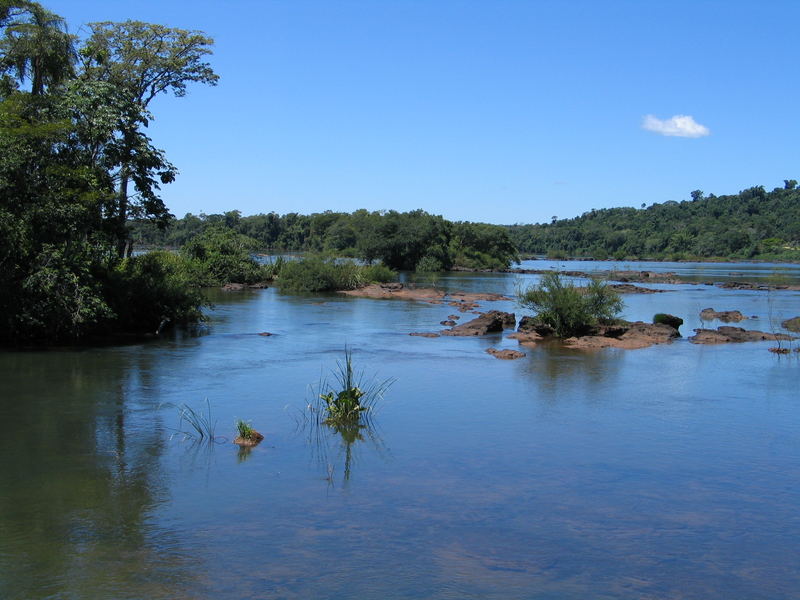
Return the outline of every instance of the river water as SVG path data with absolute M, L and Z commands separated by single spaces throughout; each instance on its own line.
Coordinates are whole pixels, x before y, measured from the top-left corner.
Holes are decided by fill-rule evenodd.
M 411 338 L 411 331 L 435 331 L 454 308 L 411 301 L 358 299 L 331 295 L 296 297 L 269 290 L 212 294 L 216 305 L 206 326 L 143 344 L 87 349 L 0 353 L 0 598 L 229 598 L 772 599 L 800 597 L 800 392 L 800 353 L 780 357 L 767 351 L 773 342 L 697 347 L 683 338 L 670 345 L 638 350 L 571 351 L 552 346 L 529 349 L 520 361 L 497 361 L 485 349 L 519 347 L 499 334 L 478 338 Z M 738 310 L 751 317 L 740 326 L 778 332 L 781 320 L 800 315 L 800 293 L 725 290 L 700 284 L 651 286 L 669 290 L 662 294 L 625 296 L 625 318 L 649 320 L 656 311 L 683 317 L 682 334 L 701 326 L 700 309 Z M 346 345 L 366 380 L 395 378 L 374 416 L 374 426 L 355 439 L 311 427 L 305 415 L 318 385 L 342 357 Z M 620 265 L 616 268 L 673 270 L 698 282 L 725 279 L 800 282 L 800 267 L 781 265 Z M 536 280 L 536 275 L 447 274 L 425 281 L 442 288 L 509 293 Z M 177 405 L 212 411 L 218 443 L 193 442 L 181 433 Z M 250 421 L 267 439 L 247 454 L 231 443 L 237 417 Z M 609 263 L 552 263 L 553 267 L 580 270 L 609 269 Z M 511 302 L 483 303 L 481 309 L 521 310 Z M 522 266 L 545 269 L 546 260 Z

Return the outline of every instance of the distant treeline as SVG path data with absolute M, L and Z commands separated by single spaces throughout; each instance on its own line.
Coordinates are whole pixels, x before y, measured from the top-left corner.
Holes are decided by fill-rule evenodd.
M 697 190 L 691 193 L 691 200 L 679 202 L 672 201 L 641 208 L 617 208 L 592 210 L 576 218 L 556 220 L 549 224 L 513 225 L 508 228 L 511 238 L 521 253 L 548 254 L 555 257 L 584 256 L 599 259 L 672 259 L 713 258 L 800 260 L 800 191 L 795 180 L 784 180 L 784 187 L 768 192 L 762 186 L 752 187 L 734 195 L 716 196 Z
M 326 252 L 342 256 L 358 257 L 367 261 L 380 260 L 392 269 L 435 271 L 454 268 L 487 269 L 507 268 L 517 257 L 517 251 L 509 236 L 509 229 L 503 226 L 465 222 L 452 222 L 421 210 L 406 212 L 389 211 L 371 212 L 362 209 L 352 213 L 326 212 L 307 215 L 292 213 L 281 215 L 273 213 L 244 216 L 237 210 L 219 214 L 189 214 L 173 221 L 167 229 L 160 229 L 148 221 L 131 222 L 133 243 L 148 247 L 181 247 L 197 235 L 211 229 L 229 229 L 253 239 L 257 246 L 265 250 Z

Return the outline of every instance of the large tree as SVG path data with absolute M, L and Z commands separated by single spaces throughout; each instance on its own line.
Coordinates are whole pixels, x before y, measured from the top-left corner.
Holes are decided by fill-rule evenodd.
M 149 139 L 142 132 L 150 117 L 148 106 L 159 94 L 171 92 L 178 97 L 185 96 L 188 84 L 193 82 L 216 85 L 218 77 L 205 59 L 212 51 L 213 40 L 202 33 L 135 21 L 127 21 L 122 23 L 100 22 L 90 24 L 91 34 L 81 50 L 82 66 L 82 78 L 86 80 L 106 82 L 114 86 L 135 108 L 129 119 L 119 122 L 119 148 L 118 194 L 114 213 L 118 234 L 117 251 L 124 257 L 130 250 L 127 222 L 132 213 L 152 218 L 163 223 L 171 216 L 155 191 L 160 183 L 170 182 L 174 177 L 176 171 L 163 160 L 163 155 L 142 156 L 141 147 L 149 145 Z M 130 198 L 128 187 L 132 180 L 138 196 Z

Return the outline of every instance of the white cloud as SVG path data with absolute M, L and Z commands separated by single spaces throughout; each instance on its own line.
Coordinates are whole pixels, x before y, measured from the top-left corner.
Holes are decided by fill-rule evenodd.
M 710 135 L 710 131 L 707 127 L 696 122 L 692 116 L 686 115 L 676 115 L 668 119 L 664 120 L 659 119 L 652 115 L 646 115 L 643 120 L 642 127 L 643 129 L 666 136 L 672 136 L 694 138 L 702 137 Z

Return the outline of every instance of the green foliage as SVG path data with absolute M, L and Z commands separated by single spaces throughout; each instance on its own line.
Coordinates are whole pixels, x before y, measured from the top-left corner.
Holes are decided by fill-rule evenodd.
M 167 324 L 196 322 L 202 319 L 201 307 L 206 303 L 196 285 L 196 273 L 192 264 L 183 257 L 167 252 L 155 251 L 123 260 L 111 275 L 107 291 L 110 303 L 117 316 L 115 323 L 116 329 L 128 332 L 157 332 Z
M 158 331 L 165 323 L 199 319 L 202 300 L 194 284 L 198 272 L 190 262 L 171 255 L 156 254 L 120 262 L 120 248 L 127 240 L 127 215 L 153 219 L 163 225 L 170 215 L 156 193 L 160 185 L 171 181 L 177 171 L 142 131 L 151 117 L 146 105 L 154 95 L 169 89 L 182 96 L 187 82 L 211 78 L 207 71 L 197 77 L 180 67 L 180 60 L 191 60 L 191 46 L 176 47 L 168 29 L 142 24 L 141 30 L 161 36 L 144 38 L 125 26 L 93 26 L 92 47 L 81 48 L 82 63 L 76 68 L 75 38 L 67 34 L 64 20 L 42 8 L 38 3 L 19 0 L 0 4 L 0 25 L 4 30 L 0 45 L 0 290 L 0 343 L 72 341 L 97 334 Z M 178 51 L 175 64 L 147 62 L 148 57 Z M 96 34 L 101 30 L 115 32 L 105 47 L 101 49 Z M 128 198 L 126 185 L 129 180 L 137 193 Z M 203 40 L 198 40 L 200 56 L 207 54 Z M 134 60 L 126 62 L 125 52 L 135 52 Z M 139 95 L 135 87 L 143 86 L 147 89 Z
M 277 282 L 282 291 L 298 293 L 345 290 L 355 289 L 372 282 L 384 282 L 394 280 L 397 274 L 383 264 L 365 266 L 361 266 L 349 261 L 338 262 L 332 259 L 323 259 L 319 257 L 309 257 L 299 261 L 287 261 L 281 269 Z
M 173 182 L 178 171 L 165 159 L 163 152 L 152 149 L 149 138 L 142 131 L 150 119 L 148 107 L 154 98 L 163 93 L 171 92 L 177 97 L 185 96 L 188 82 L 216 85 L 218 77 L 204 58 L 211 53 L 212 39 L 198 32 L 129 20 L 121 23 L 101 22 L 88 24 L 91 34 L 79 52 L 81 60 L 81 78 L 86 81 L 106 83 L 116 90 L 119 100 L 128 106 L 128 112 L 116 121 L 115 144 L 119 184 L 114 210 L 118 251 L 121 257 L 127 255 L 129 247 L 127 221 L 130 216 L 151 216 L 163 226 L 171 216 L 156 192 L 161 184 Z M 128 191 L 129 182 L 133 183 L 138 193 L 131 196 Z
M 684 321 L 680 318 L 669 314 L 661 313 L 656 313 L 653 318 L 653 324 L 665 324 L 670 326 L 678 330 Z
M 182 254 L 196 264 L 197 268 L 198 281 L 201 285 L 212 286 L 233 282 L 240 283 L 255 283 L 271 279 L 276 268 L 261 265 L 253 259 L 252 254 L 258 246 L 258 241 L 223 227 L 216 227 L 207 230 L 190 240 L 182 249 Z
M 553 328 L 558 336 L 565 337 L 580 335 L 596 325 L 612 323 L 624 307 L 618 294 L 608 287 L 601 280 L 591 280 L 587 287 L 579 288 L 566 281 L 556 272 L 545 273 L 538 284 L 518 292 L 518 302 L 522 307 L 534 310 L 538 321 Z
M 0 16 L 5 15 L 9 19 L 2 23 L 5 27 L 5 35 L 0 41 L 0 73 L 11 72 L 16 80 L 22 83 L 30 79 L 31 94 L 35 96 L 42 95 L 46 88 L 60 84 L 73 75 L 73 66 L 76 57 L 74 47 L 75 37 L 67 33 L 66 23 L 63 18 L 43 8 L 40 4 L 33 2 L 3 0 L 4 10 L 0 9 Z
M 53 340 L 77 338 L 86 330 L 112 318 L 113 313 L 102 294 L 99 283 L 91 274 L 88 261 L 80 260 L 64 246 L 57 247 L 46 243 L 41 249 L 23 280 L 19 294 L 19 302 L 15 314 L 10 315 L 11 329 L 24 339 Z
M 238 436 L 245 440 L 251 440 L 255 438 L 255 431 L 251 425 L 247 422 L 241 419 L 236 420 L 236 425 Z
M 309 215 L 269 213 L 243 217 L 235 210 L 224 214 L 198 215 L 187 214 L 184 218 L 175 221 L 163 232 L 149 222 L 135 222 L 132 226 L 134 240 L 141 245 L 162 247 L 181 246 L 208 228 L 225 227 L 258 240 L 260 247 L 281 250 L 324 252 L 334 256 L 352 256 L 368 262 L 379 260 L 392 269 L 416 270 L 424 259 L 421 271 L 446 270 L 454 266 L 471 269 L 490 269 L 505 268 L 518 259 L 516 250 L 505 228 L 500 226 L 471 223 L 454 223 L 420 210 L 402 213 L 396 211 L 370 212 L 362 209 L 350 214 L 327 212 Z
M 361 279 L 363 284 L 374 283 L 385 283 L 392 282 L 397 280 L 397 272 L 382 263 L 376 263 L 371 265 L 361 266 L 359 270 Z
M 499 226 L 477 223 L 460 222 L 454 224 L 450 246 L 454 266 L 463 268 L 480 270 L 487 269 L 505 269 L 513 262 L 519 262 L 518 253 L 505 228 Z
M 768 192 L 761 186 L 752 187 L 736 194 L 723 196 L 705 195 L 697 189 L 692 194 L 692 199 L 680 202 L 671 201 L 639 209 L 625 207 L 589 211 L 576 218 L 559 220 L 546 224 L 508 226 L 509 235 L 519 249 L 525 253 L 546 254 L 552 258 L 564 258 L 568 256 L 612 256 L 617 259 L 628 258 L 680 259 L 722 257 L 738 259 L 797 260 L 800 255 L 800 192 L 794 180 L 785 180 L 783 186 Z
M 416 272 L 421 273 L 433 273 L 443 271 L 443 266 L 441 262 L 437 259 L 433 257 L 429 256 L 424 256 L 417 264 L 416 268 Z

